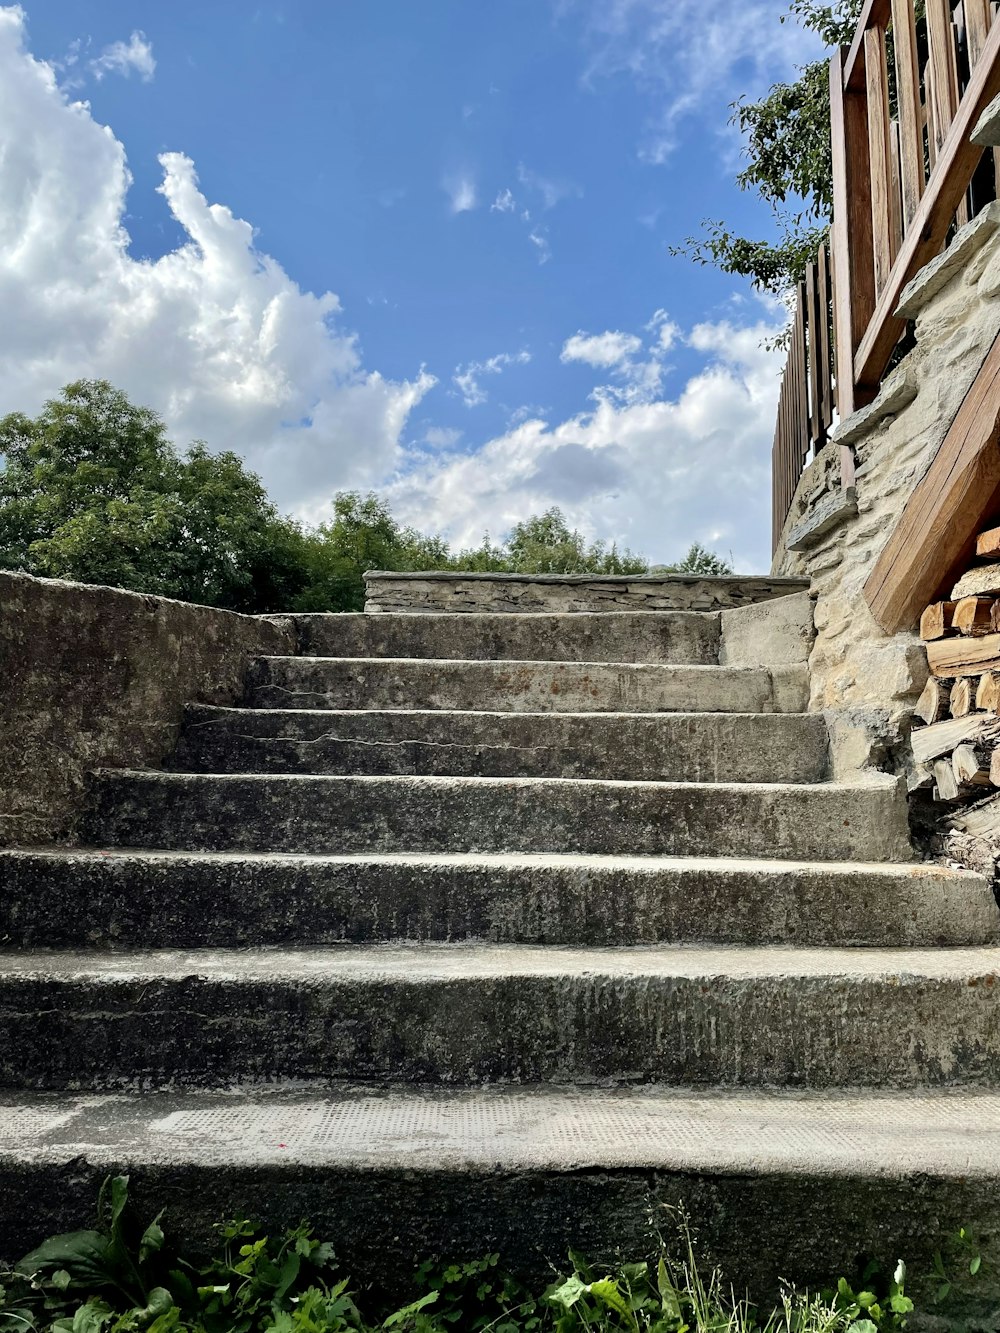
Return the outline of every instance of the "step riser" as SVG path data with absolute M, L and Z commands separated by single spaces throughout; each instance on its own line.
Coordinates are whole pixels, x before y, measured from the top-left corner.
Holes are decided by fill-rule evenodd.
M 247 702 L 255 708 L 374 709 L 441 709 L 498 712 L 703 712 L 752 713 L 802 710 L 801 690 L 777 688 L 767 670 L 574 663 L 383 660 L 268 658 L 255 663 L 248 684 Z
M 429 1254 L 462 1261 L 498 1251 L 501 1267 L 545 1287 L 553 1278 L 552 1262 L 564 1273 L 567 1250 L 583 1253 L 597 1265 L 656 1253 L 662 1235 L 673 1252 L 677 1250 L 672 1218 L 689 1215 L 695 1222 L 705 1274 L 716 1261 L 738 1293 L 748 1289 L 757 1300 L 777 1299 L 784 1284 L 794 1281 L 818 1291 L 838 1274 L 856 1274 L 859 1254 L 884 1256 L 887 1270 L 904 1254 L 910 1274 L 930 1274 L 943 1231 L 963 1225 L 983 1241 L 983 1272 L 995 1273 L 1000 1251 L 996 1238 L 997 1177 L 884 1179 L 860 1169 L 855 1175 L 830 1177 L 819 1169 L 764 1177 L 757 1173 L 583 1169 L 559 1172 L 527 1168 L 515 1172 L 423 1170 L 419 1160 L 409 1169 L 259 1166 L 194 1166 L 181 1162 L 152 1164 L 113 1156 L 105 1150 L 65 1165 L 65 1157 L 26 1165 L 0 1157 L 0 1257 L 12 1262 L 48 1236 L 93 1225 L 94 1198 L 105 1175 L 122 1171 L 130 1175 L 130 1197 L 142 1218 L 152 1218 L 169 1200 L 168 1237 L 190 1251 L 212 1243 L 214 1224 L 227 1217 L 250 1215 L 272 1236 L 309 1218 L 318 1237 L 333 1243 L 342 1273 L 352 1275 L 352 1291 L 406 1279 Z M 996 1298 L 996 1285 L 988 1275 L 978 1293 Z M 753 1225 L 734 1225 L 734 1219 L 752 1219 Z
M 171 768 L 206 773 L 295 773 L 450 776 L 590 778 L 711 782 L 817 782 L 824 776 L 827 753 L 826 725 L 820 715 L 750 714 L 601 715 L 366 712 L 311 713 L 192 709 Z
M 340 658 L 404 658 L 545 661 L 590 661 L 708 665 L 718 663 L 720 636 L 719 614 L 688 612 L 559 615 L 471 614 L 455 615 L 300 615 L 293 617 L 303 655 Z
M 632 784 L 547 780 L 431 779 L 177 775 L 151 774 L 104 774 L 95 781 L 92 807 L 81 824 L 81 841 L 97 846 L 160 847 L 167 850 L 239 850 L 341 853 L 375 851 L 567 852 L 640 855 L 765 857 L 802 860 L 908 860 L 910 852 L 904 802 L 896 785 L 888 783 L 861 787 Z
M 273 1235 L 309 1216 L 319 1237 L 332 1241 L 343 1273 L 352 1274 L 352 1291 L 408 1276 L 428 1254 L 466 1260 L 499 1251 L 502 1267 L 545 1286 L 553 1277 L 552 1261 L 574 1249 L 600 1265 L 656 1252 L 661 1234 L 675 1250 L 669 1219 L 681 1214 L 696 1219 L 700 1253 L 717 1261 L 738 1292 L 748 1288 L 757 1300 L 777 1299 L 784 1284 L 793 1281 L 817 1289 L 830 1284 L 832 1274 L 855 1273 L 859 1254 L 905 1255 L 910 1273 L 930 1273 L 941 1234 L 940 1218 L 960 1218 L 972 1233 L 986 1237 L 984 1268 L 996 1266 L 995 1217 L 997 1178 L 964 1181 L 929 1179 L 882 1180 L 865 1175 L 830 1179 L 819 1171 L 768 1178 L 676 1172 L 607 1171 L 491 1173 L 357 1170 L 196 1168 L 181 1164 L 148 1166 L 91 1157 L 67 1171 L 53 1162 L 26 1169 L 0 1160 L 0 1190 L 9 1204 L 0 1220 L 0 1257 L 14 1259 L 51 1234 L 93 1225 L 93 1202 L 104 1174 L 127 1169 L 132 1197 L 144 1217 L 152 1217 L 169 1198 L 169 1237 L 204 1247 L 221 1217 L 249 1214 Z M 750 1217 L 755 1225 L 734 1227 L 732 1219 Z
M 190 976 L 84 974 L 64 979 L 0 976 L 0 1084 L 11 1088 L 92 1089 L 184 1085 L 206 1087 L 275 1079 L 404 1081 L 475 1085 L 488 1082 L 656 1082 L 688 1086 L 912 1087 L 994 1084 L 1000 1045 L 996 993 L 988 978 L 732 976 L 521 974 L 400 979 L 397 975 L 243 978 L 200 977 L 193 957 Z
M 415 864 L 162 858 L 45 856 L 18 853 L 0 859 L 0 939 L 6 947 L 40 948 L 219 947 L 482 939 L 498 943 L 620 946 L 677 942 L 822 945 L 965 945 L 997 943 L 1000 923 L 990 889 L 979 879 L 957 879 L 926 869 L 889 873 L 871 870 L 701 867 L 633 868 Z

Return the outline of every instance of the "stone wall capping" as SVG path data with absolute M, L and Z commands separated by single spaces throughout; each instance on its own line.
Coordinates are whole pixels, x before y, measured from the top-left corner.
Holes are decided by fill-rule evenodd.
M 904 289 L 895 313 L 900 318 L 913 319 L 938 292 L 967 267 L 973 256 L 977 254 L 991 235 L 1000 227 L 1000 201 L 993 201 L 971 221 L 958 230 L 950 245 L 938 257 L 926 264 Z M 1000 136 L 987 142 L 1000 143 Z M 1000 124 L 1000 108 L 996 112 Z
M 857 517 L 858 507 L 855 487 L 828 491 L 825 496 L 817 502 L 803 521 L 791 529 L 786 538 L 786 548 L 790 551 L 803 551 L 817 544 L 821 538 L 847 518 Z
M 831 436 L 832 441 L 841 445 L 852 444 L 866 434 L 878 423 L 887 417 L 894 416 L 913 401 L 917 394 L 916 377 L 909 366 L 904 366 L 892 376 L 885 381 L 877 397 L 870 403 L 842 421 Z

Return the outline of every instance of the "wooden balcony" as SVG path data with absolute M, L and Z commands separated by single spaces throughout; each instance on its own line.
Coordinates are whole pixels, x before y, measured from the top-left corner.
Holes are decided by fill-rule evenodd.
M 835 53 L 830 66 L 831 116 L 834 203 L 830 242 L 832 277 L 832 317 L 829 335 L 796 313 L 775 434 L 773 488 L 775 545 L 804 466 L 826 444 L 829 421 L 817 431 L 817 417 L 831 401 L 842 419 L 873 399 L 906 331 L 906 321 L 895 314 L 904 288 L 926 263 L 943 251 L 954 231 L 997 196 L 997 160 L 971 141 L 971 131 L 989 103 L 1000 91 L 1000 22 L 995 22 L 994 0 L 866 0 L 851 47 Z M 831 388 L 801 393 L 801 381 L 822 386 L 830 370 L 831 343 L 835 367 Z M 853 459 L 847 449 L 841 451 L 844 484 L 853 482 Z

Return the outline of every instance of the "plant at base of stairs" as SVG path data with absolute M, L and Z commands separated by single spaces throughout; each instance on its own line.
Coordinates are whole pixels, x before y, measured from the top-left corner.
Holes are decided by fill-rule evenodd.
M 871 1289 L 855 1291 L 843 1278 L 834 1290 L 818 1295 L 787 1289 L 778 1308 L 764 1315 L 725 1289 L 720 1271 L 703 1278 L 686 1226 L 682 1226 L 684 1257 L 676 1262 L 665 1250 L 655 1259 L 595 1272 L 580 1256 L 570 1253 L 572 1269 L 536 1295 L 499 1269 L 499 1254 L 443 1267 L 424 1262 L 413 1275 L 414 1299 L 400 1308 L 371 1317 L 362 1313 L 349 1289 L 349 1278 L 335 1273 L 333 1247 L 315 1238 L 305 1223 L 272 1239 L 241 1220 L 217 1227 L 218 1245 L 208 1259 L 196 1263 L 170 1251 L 158 1216 L 143 1229 L 128 1209 L 128 1177 L 106 1180 L 98 1201 L 98 1229 L 51 1237 L 0 1277 L 0 1333 L 765 1333 L 901 1333 L 914 1304 L 905 1293 L 905 1266 L 900 1262 L 883 1296 Z

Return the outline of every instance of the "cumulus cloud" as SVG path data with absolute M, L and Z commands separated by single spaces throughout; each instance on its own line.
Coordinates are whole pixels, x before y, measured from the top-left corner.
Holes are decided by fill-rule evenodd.
M 515 354 L 503 353 L 497 354 L 483 361 L 471 362 L 466 365 L 457 367 L 452 378 L 467 408 L 472 408 L 487 402 L 488 394 L 479 381 L 481 376 L 499 374 L 505 367 L 515 364 L 525 364 L 531 361 L 531 353 L 523 349 Z
M 118 41 L 108 46 L 94 59 L 90 62 L 90 69 L 99 81 L 108 73 L 119 73 L 127 76 L 134 72 L 144 81 L 151 80 L 156 68 L 156 62 L 153 55 L 152 45 L 141 31 L 136 30 L 132 32 L 129 42 Z
M 582 362 L 594 367 L 607 368 L 619 366 L 630 359 L 642 346 L 642 340 L 635 335 L 616 331 L 609 331 L 596 335 L 589 335 L 580 331 L 565 341 L 559 359 L 565 363 L 573 361 Z
M 485 529 L 500 534 L 525 515 L 559 503 L 571 522 L 591 536 L 611 537 L 642 551 L 654 562 L 680 557 L 694 539 L 734 558 L 739 569 L 761 571 L 769 566 L 768 529 L 770 448 L 782 355 L 760 346 L 781 327 L 762 319 L 747 327 L 724 322 L 698 324 L 686 340 L 705 362 L 674 397 L 619 401 L 598 393 L 592 408 L 553 425 L 537 416 L 520 421 L 476 451 L 445 459 L 424 460 L 398 476 L 387 492 L 405 520 L 444 530 L 457 542 L 474 543 Z
M 491 206 L 491 212 L 499 212 L 503 213 L 515 211 L 517 205 L 514 196 L 509 188 L 504 188 L 499 191 L 494 202 Z
M 473 210 L 477 205 L 477 195 L 475 182 L 473 178 L 467 174 L 447 175 L 443 182 L 443 188 L 448 197 L 450 211 L 455 214 Z
M 163 153 L 161 193 L 187 240 L 157 260 L 131 259 L 124 219 L 130 177 L 123 148 L 110 129 L 96 123 L 87 104 L 73 101 L 58 86 L 54 69 L 25 50 L 25 18 L 19 7 L 0 7 L 0 309 L 0 409 L 34 411 L 66 382 L 83 377 L 105 377 L 162 413 L 175 440 L 207 439 L 215 449 L 236 449 L 260 472 L 280 504 L 320 510 L 330 493 L 340 486 L 374 484 L 399 464 L 400 439 L 410 412 L 435 381 L 422 370 L 410 381 L 394 382 L 364 368 L 356 337 L 339 326 L 339 298 L 303 291 L 273 258 L 256 250 L 251 226 L 201 192 L 193 163 L 181 153 Z

